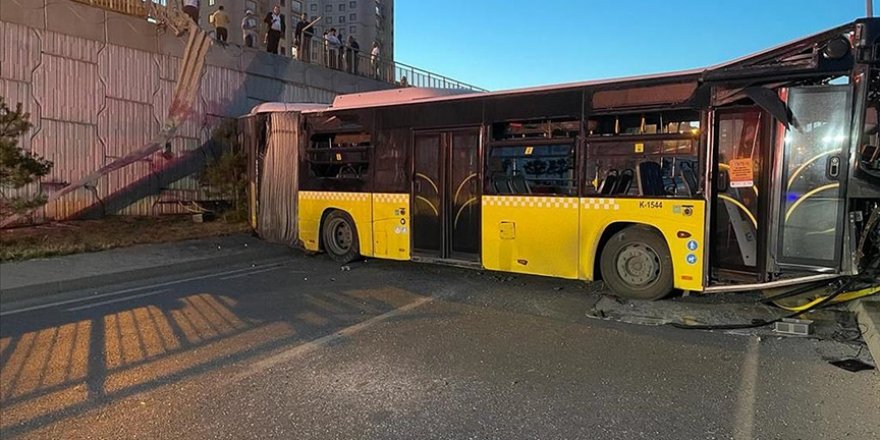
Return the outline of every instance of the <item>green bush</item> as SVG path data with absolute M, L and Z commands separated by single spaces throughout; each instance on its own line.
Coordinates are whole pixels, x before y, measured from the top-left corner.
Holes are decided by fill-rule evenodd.
M 230 203 L 231 209 L 221 214 L 226 221 L 243 221 L 247 219 L 247 159 L 246 154 L 238 141 L 236 121 L 226 121 L 216 128 L 212 134 L 212 139 L 219 152 L 219 156 L 210 157 L 200 177 L 200 182 L 208 194 L 219 197 Z
M 28 113 L 23 112 L 21 102 L 13 110 L 6 103 L 4 97 L 0 97 L 0 218 L 21 214 L 29 210 L 40 206 L 46 202 L 46 196 L 40 193 L 30 197 L 8 196 L 7 191 L 16 190 L 37 181 L 51 171 L 53 163 L 36 154 L 23 150 L 18 144 L 20 137 L 31 128 Z

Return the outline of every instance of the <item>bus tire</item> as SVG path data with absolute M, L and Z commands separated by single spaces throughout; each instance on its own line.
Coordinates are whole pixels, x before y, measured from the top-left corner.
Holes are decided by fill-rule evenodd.
M 607 286 L 619 296 L 627 299 L 657 300 L 666 296 L 673 290 L 673 268 L 671 256 L 665 238 L 655 230 L 641 226 L 630 226 L 613 235 L 602 250 L 600 264 L 601 275 Z
M 329 213 L 325 218 L 322 224 L 321 231 L 321 236 L 323 247 L 331 259 L 339 263 L 346 264 L 356 260 L 360 257 L 358 236 L 355 224 L 353 220 L 346 212 L 335 210 Z

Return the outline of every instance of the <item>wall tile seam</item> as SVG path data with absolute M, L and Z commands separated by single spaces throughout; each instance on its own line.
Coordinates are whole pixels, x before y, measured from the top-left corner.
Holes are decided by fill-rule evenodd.
M 156 68 L 156 72 L 158 79 L 155 84 L 155 88 L 152 95 L 152 101 L 151 105 L 152 109 L 151 114 L 158 127 L 162 127 L 164 125 L 163 121 L 159 120 L 159 116 L 157 114 L 157 110 L 163 113 L 166 113 L 157 108 L 158 96 L 162 88 L 161 70 L 162 71 L 159 59 L 160 54 L 154 52 L 151 56 Z
M 97 75 L 102 91 L 101 95 L 102 99 L 101 107 L 98 111 L 96 115 L 97 120 L 100 122 L 103 114 L 107 112 L 108 107 L 107 98 L 107 82 L 103 75 L 100 66 L 97 70 Z M 96 137 L 100 145 L 101 150 L 100 152 L 103 159 L 100 163 L 106 165 L 107 155 L 108 149 L 107 140 L 103 137 L 100 129 L 98 129 Z M 108 45 L 105 40 L 101 44 L 97 54 L 97 58 L 99 65 L 102 55 L 107 49 Z M 100 203 L 103 203 L 102 199 L 96 195 Z
M 29 140 L 31 148 L 32 150 L 34 145 L 34 140 L 38 134 L 42 131 L 43 106 L 38 97 L 34 85 L 37 72 L 42 67 L 43 39 L 38 29 L 31 28 L 30 30 L 33 34 L 39 44 L 39 55 L 34 66 L 31 70 L 30 75 L 29 93 L 31 98 L 39 113 L 38 121 L 35 122 L 31 121 L 32 125 L 34 128 Z
M 97 127 L 100 123 L 92 123 L 76 121 L 69 120 L 50 117 L 41 117 L 41 120 L 45 121 L 62 123 L 75 125 L 85 127 Z

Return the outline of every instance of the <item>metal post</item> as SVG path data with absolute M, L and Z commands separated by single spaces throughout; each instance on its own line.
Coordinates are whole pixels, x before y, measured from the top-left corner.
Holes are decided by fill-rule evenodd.
M 866 16 L 869 17 L 873 17 L 873 0 L 866 0 Z

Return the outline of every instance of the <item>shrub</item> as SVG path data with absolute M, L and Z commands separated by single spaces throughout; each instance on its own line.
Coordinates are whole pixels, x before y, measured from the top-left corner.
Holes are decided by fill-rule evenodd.
M 219 155 L 209 158 L 205 167 L 200 176 L 200 183 L 210 195 L 221 197 L 231 204 L 231 209 L 223 213 L 223 217 L 228 221 L 242 221 L 247 219 L 247 156 L 238 140 L 236 121 L 227 121 L 218 126 L 212 134 L 212 139 Z
M 26 197 L 20 196 L 9 196 L 7 192 L 16 190 L 37 181 L 51 171 L 53 163 L 36 154 L 22 149 L 18 143 L 21 136 L 30 129 L 29 114 L 22 111 L 22 106 L 19 102 L 13 110 L 7 105 L 4 98 L 0 96 L 0 219 L 4 219 L 10 216 L 24 213 L 45 203 L 46 197 L 41 193 Z

